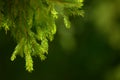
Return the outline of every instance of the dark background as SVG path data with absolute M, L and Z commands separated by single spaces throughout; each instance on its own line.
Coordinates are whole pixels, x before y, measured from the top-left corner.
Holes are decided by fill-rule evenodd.
M 9 31 L 6 35 L 3 29 L 0 32 L 0 80 L 120 80 L 120 36 L 119 32 L 120 28 L 120 16 L 119 12 L 120 10 L 119 6 L 120 2 L 119 0 L 115 0 L 112 2 L 113 0 L 85 0 L 84 2 L 84 6 L 83 8 L 85 12 L 85 16 L 84 17 L 76 16 L 71 16 L 70 19 L 72 26 L 70 29 L 66 29 L 61 21 L 57 19 L 56 23 L 58 26 L 58 32 L 57 32 L 53 41 L 49 43 L 49 53 L 46 60 L 42 62 L 40 60 L 38 57 L 33 57 L 34 63 L 34 70 L 31 74 L 25 70 L 25 63 L 24 59 L 19 56 L 17 56 L 16 60 L 12 62 L 10 59 L 12 53 L 16 44 L 15 40 L 11 37 L 10 33 Z M 107 15 L 111 15 L 107 17 L 106 18 Z

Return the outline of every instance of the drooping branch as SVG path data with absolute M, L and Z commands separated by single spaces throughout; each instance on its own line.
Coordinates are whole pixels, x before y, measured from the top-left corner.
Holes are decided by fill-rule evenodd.
M 83 16 L 84 11 L 82 10 L 81 9 L 83 5 L 83 0 L 1 0 L 0 7 L 0 28 L 4 28 L 6 31 L 7 33 L 7 30 L 10 30 L 12 35 L 15 39 L 17 43 L 16 47 L 11 57 L 11 59 L 13 62 L 16 57 L 16 55 L 20 55 L 20 56 L 25 58 L 26 64 L 26 70 L 30 71 L 29 72 L 33 71 L 33 63 L 32 56 L 39 56 L 41 60 L 45 60 L 46 58 L 45 54 L 48 54 L 48 40 L 52 41 L 56 32 L 56 27 L 55 20 L 60 17 L 62 17 L 66 28 L 70 28 L 70 24 L 69 17 L 71 15 L 78 15 Z

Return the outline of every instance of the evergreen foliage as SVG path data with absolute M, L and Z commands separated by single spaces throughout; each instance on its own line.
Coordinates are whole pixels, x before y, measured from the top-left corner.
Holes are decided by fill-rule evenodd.
M 80 8 L 83 6 L 83 0 L 0 0 L 0 29 L 3 28 L 4 28 L 6 32 L 6 34 L 9 29 L 12 35 L 15 39 L 17 43 L 17 44 L 13 53 L 11 57 L 11 61 L 14 61 L 16 57 L 16 55 L 20 55 L 21 57 L 25 57 L 26 65 L 26 70 L 30 72 L 33 71 L 33 63 L 32 56 L 39 56 L 41 60 L 45 60 L 46 58 L 45 54 L 48 54 L 48 42 L 49 40 L 52 41 L 56 32 L 56 27 L 55 20 L 60 17 L 62 17 L 66 28 L 70 28 L 70 25 L 69 16 L 74 15 L 79 15 L 83 16 L 84 11 Z

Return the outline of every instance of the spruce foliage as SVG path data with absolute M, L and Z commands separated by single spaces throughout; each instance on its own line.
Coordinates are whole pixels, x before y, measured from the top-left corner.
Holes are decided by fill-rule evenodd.
M 26 64 L 25 63 L 26 69 L 26 70 L 30 72 L 34 70 L 33 67 L 33 63 L 32 56 L 39 56 L 41 60 L 45 60 L 46 58 L 45 54 L 48 54 L 48 42 L 49 40 L 52 41 L 56 32 L 56 27 L 55 20 L 60 17 L 62 17 L 66 28 L 70 28 L 70 25 L 69 16 L 74 15 L 79 15 L 83 16 L 84 11 L 80 8 L 83 6 L 83 0 L 0 0 L 0 29 L 4 27 L 6 34 L 9 29 L 11 33 L 15 40 L 16 40 L 17 44 L 13 53 L 11 57 L 11 61 L 14 61 L 17 55 L 21 55 L 20 56 L 25 58 Z

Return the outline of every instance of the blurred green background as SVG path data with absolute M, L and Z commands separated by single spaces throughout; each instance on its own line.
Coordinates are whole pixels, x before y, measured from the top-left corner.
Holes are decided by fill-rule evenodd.
M 84 17 L 76 16 L 71 16 L 70 19 L 72 27 L 70 29 L 66 29 L 60 19 L 57 20 L 56 23 L 58 26 L 58 31 L 55 36 L 55 37 L 54 41 L 49 43 L 49 55 L 47 55 L 47 59 L 45 61 L 41 62 L 39 58 L 35 57 L 33 58 L 34 62 L 34 68 L 35 70 L 31 73 L 27 72 L 25 69 L 25 63 L 24 59 L 17 55 L 17 59 L 13 62 L 10 61 L 10 58 L 16 44 L 13 38 L 11 37 L 10 32 L 8 32 L 7 36 L 3 30 L 0 31 L 0 80 L 120 80 L 120 0 L 85 0 L 84 2 L 84 6 L 83 8 L 85 12 L 85 16 Z

